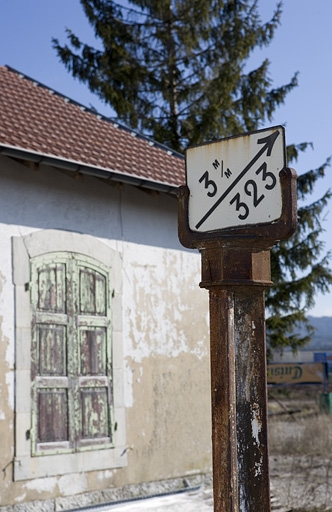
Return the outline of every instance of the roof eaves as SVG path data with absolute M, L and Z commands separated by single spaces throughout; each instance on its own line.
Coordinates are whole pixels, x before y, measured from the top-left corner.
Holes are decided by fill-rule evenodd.
M 74 172 L 78 172 L 96 177 L 131 185 L 171 194 L 175 194 L 177 186 L 173 184 L 158 181 L 150 179 L 145 179 L 139 176 L 131 175 L 115 170 L 107 169 L 78 162 L 50 155 L 0 143 L 0 154 L 13 158 L 19 159 L 36 163 L 43 165 L 48 165 L 63 170 Z

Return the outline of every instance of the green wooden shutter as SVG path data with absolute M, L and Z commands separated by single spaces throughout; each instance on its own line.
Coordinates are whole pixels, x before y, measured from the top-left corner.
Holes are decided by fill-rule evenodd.
M 107 270 L 92 259 L 72 253 L 52 253 L 32 260 L 31 269 L 32 335 L 32 364 L 31 368 L 32 388 L 32 451 L 33 455 L 101 448 L 112 446 L 112 368 L 111 359 L 109 275 Z
M 72 451 L 74 447 L 70 435 L 70 407 L 68 361 L 68 336 L 69 320 L 67 299 L 68 267 L 66 260 L 59 258 L 52 260 L 46 257 L 38 259 L 31 269 L 32 334 L 32 350 L 31 367 L 32 389 L 32 450 L 33 454 L 55 451 Z
M 112 400 L 111 360 L 109 290 L 108 275 L 90 261 L 80 258 L 77 262 L 77 275 L 79 304 L 77 318 L 79 374 L 78 382 L 78 400 L 80 404 L 80 414 L 78 442 L 78 449 L 88 449 L 97 445 L 112 445 L 112 422 L 110 405 Z

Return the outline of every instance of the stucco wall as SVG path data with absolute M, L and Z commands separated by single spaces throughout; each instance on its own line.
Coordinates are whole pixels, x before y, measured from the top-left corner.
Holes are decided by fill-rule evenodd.
M 198 287 L 200 276 L 200 258 L 198 254 L 183 249 L 177 239 L 177 207 L 175 198 L 160 194 L 150 194 L 132 187 L 112 185 L 91 177 L 77 177 L 44 167 L 34 170 L 4 157 L 0 157 L 0 234 L 0 365 L 0 424 L 1 454 L 0 505 L 18 504 L 30 501 L 62 497 L 139 483 L 182 477 L 211 471 L 209 366 L 208 343 L 208 293 Z M 123 323 L 124 387 L 127 429 L 126 433 L 128 465 L 124 468 L 61 475 L 13 483 L 12 463 L 14 455 L 15 329 L 14 315 L 15 301 L 12 274 L 12 237 L 24 236 L 40 229 L 55 229 L 91 235 L 119 252 L 122 262 L 123 301 L 121 314 Z

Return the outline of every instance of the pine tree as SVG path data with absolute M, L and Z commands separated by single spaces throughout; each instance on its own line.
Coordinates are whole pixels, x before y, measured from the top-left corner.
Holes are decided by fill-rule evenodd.
M 295 74 L 286 86 L 273 89 L 268 74 L 269 63 L 267 59 L 257 69 L 246 72 L 245 66 L 254 49 L 268 45 L 280 20 L 281 8 L 279 3 L 270 22 L 262 24 L 257 13 L 256 0 L 129 0 L 127 8 L 111 0 L 81 0 L 84 11 L 103 49 L 99 50 L 82 43 L 71 31 L 67 30 L 70 46 L 61 46 L 55 38 L 53 43 L 62 61 L 73 76 L 88 84 L 89 88 L 113 107 L 122 122 L 179 151 L 190 145 L 252 130 L 265 120 L 271 120 L 275 108 L 283 102 L 287 93 L 298 83 Z
M 316 292 L 327 293 L 332 282 L 332 274 L 328 264 L 332 254 L 321 255 L 324 250 L 324 244 L 320 239 L 323 230 L 322 221 L 323 211 L 332 195 L 330 189 L 319 199 L 313 203 L 307 204 L 307 195 L 312 192 L 318 179 L 322 178 L 330 165 L 330 157 L 316 170 L 311 170 L 299 176 L 297 182 L 298 200 L 303 204 L 298 207 L 298 226 L 294 235 L 288 240 L 279 242 L 271 251 L 271 270 L 274 286 L 268 290 L 266 297 L 267 311 L 271 314 L 267 319 L 268 358 L 275 349 L 281 351 L 286 347 L 290 347 L 294 352 L 310 341 L 314 330 L 306 317 L 306 313 L 315 303 L 314 297 Z M 304 143 L 297 146 L 293 145 L 288 147 L 288 161 L 296 161 L 299 151 L 305 150 L 308 144 Z M 307 336 L 301 336 L 299 327 L 304 324 L 307 329 Z
M 102 50 L 84 44 L 72 31 L 67 30 L 69 45 L 62 46 L 56 38 L 52 43 L 61 60 L 74 77 L 87 84 L 91 91 L 113 107 L 120 121 L 181 152 L 188 146 L 254 130 L 271 121 L 276 108 L 283 103 L 287 95 L 297 84 L 297 73 L 285 85 L 273 89 L 269 71 L 269 62 L 266 58 L 257 69 L 250 69 L 250 57 L 256 48 L 268 46 L 280 22 L 282 3 L 278 3 L 270 21 L 262 24 L 258 12 L 258 0 L 128 0 L 122 3 L 111 0 L 80 0 L 83 8 Z M 267 308 L 270 315 L 267 321 L 268 342 L 270 349 L 291 345 L 294 349 L 309 340 L 311 332 L 308 324 L 308 336 L 300 338 L 296 333 L 296 325 L 306 321 L 305 311 L 313 305 L 315 291 L 327 291 L 332 281 L 332 274 L 328 266 L 329 255 L 321 256 L 323 248 L 320 241 L 322 212 L 330 196 L 328 191 L 320 200 L 299 209 L 299 227 L 292 239 L 279 243 L 272 252 L 272 275 L 275 285 L 267 294 Z M 301 175 L 298 181 L 299 198 L 305 200 L 329 164 L 328 160 L 321 168 Z M 296 158 L 298 153 L 306 148 L 306 144 L 289 146 L 289 160 Z

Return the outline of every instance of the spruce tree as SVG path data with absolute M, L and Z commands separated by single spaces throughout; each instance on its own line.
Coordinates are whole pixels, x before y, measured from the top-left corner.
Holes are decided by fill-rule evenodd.
M 324 245 L 320 237 L 324 230 L 322 223 L 323 211 L 332 195 L 330 189 L 319 199 L 312 203 L 308 203 L 307 197 L 313 190 L 316 182 L 324 176 L 330 165 L 330 157 L 324 164 L 299 176 L 297 182 L 297 187 L 299 204 L 298 213 L 298 226 L 294 235 L 288 240 L 279 242 L 271 251 L 271 270 L 274 286 L 267 291 L 266 298 L 266 304 L 269 315 L 267 319 L 267 326 L 268 358 L 275 349 L 281 351 L 289 346 L 294 352 L 311 340 L 314 331 L 306 316 L 306 312 L 315 304 L 315 292 L 327 293 L 332 282 L 332 276 L 330 264 L 331 253 L 324 254 Z M 292 145 L 287 148 L 289 162 L 296 161 L 298 156 L 298 152 L 305 150 L 308 143 Z M 300 329 L 304 324 L 308 334 L 303 336 Z
M 87 84 L 91 90 L 113 107 L 122 122 L 179 151 L 190 145 L 252 130 L 265 120 L 271 120 L 275 108 L 283 102 L 287 93 L 297 85 L 296 74 L 285 87 L 273 88 L 268 74 L 269 62 L 265 59 L 259 68 L 246 72 L 245 67 L 254 49 L 268 45 L 279 22 L 282 5 L 277 5 L 274 15 L 268 23 L 262 24 L 257 13 L 256 0 L 130 0 L 123 4 L 109 0 L 81 0 L 84 11 L 103 49 L 95 49 L 81 42 L 77 36 L 67 29 L 69 45 L 61 46 L 55 38 L 53 43 L 61 60 L 75 77 Z
M 269 62 L 266 58 L 257 69 L 250 69 L 250 57 L 256 48 L 268 46 L 280 22 L 282 3 L 278 3 L 269 22 L 262 23 L 258 14 L 258 0 L 130 0 L 119 2 L 108 0 L 79 0 L 101 47 L 96 49 L 84 43 L 67 28 L 68 43 L 62 46 L 57 39 L 53 39 L 53 45 L 61 60 L 74 77 L 87 84 L 90 89 L 113 108 L 121 122 L 181 152 L 188 146 L 254 130 L 273 120 L 274 111 L 284 102 L 287 95 L 297 84 L 297 74 L 291 77 L 288 84 L 274 88 L 269 73 Z M 299 337 L 296 332 L 296 325 L 306 321 L 305 312 L 313 305 L 315 291 L 327 291 L 332 281 L 332 275 L 328 265 L 329 254 L 321 257 L 323 247 L 320 241 L 322 212 L 330 196 L 328 191 L 320 201 L 299 208 L 299 226 L 293 238 L 280 244 L 272 251 L 272 275 L 275 285 L 267 294 L 267 308 L 270 315 L 267 321 L 268 342 L 271 349 L 291 345 L 293 350 L 310 339 L 310 327 L 308 324 L 308 337 Z M 323 174 L 329 163 L 325 162 L 319 169 L 307 172 L 298 179 L 299 198 L 305 200 L 312 191 L 315 183 Z M 306 144 L 289 147 L 289 160 L 296 158 L 299 150 L 305 149 Z

